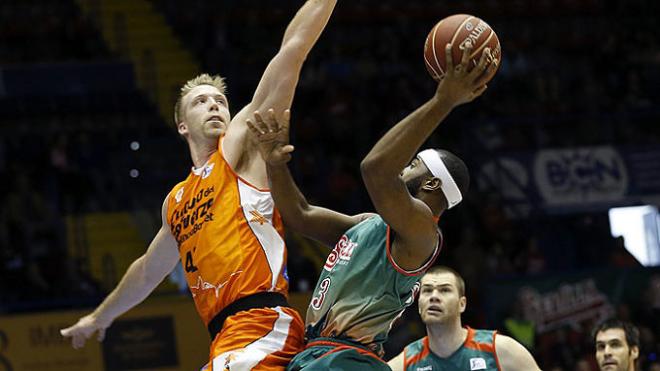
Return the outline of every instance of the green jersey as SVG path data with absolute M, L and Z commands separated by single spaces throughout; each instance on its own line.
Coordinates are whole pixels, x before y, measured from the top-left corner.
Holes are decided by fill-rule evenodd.
M 450 356 L 446 358 L 441 358 L 430 351 L 428 337 L 425 337 L 410 344 L 404 349 L 404 359 L 405 371 L 471 371 L 475 370 L 494 371 L 499 371 L 500 369 L 495 348 L 496 331 L 484 330 L 476 330 L 468 327 L 468 335 L 463 345 Z
M 419 284 L 420 275 L 433 263 L 440 250 L 442 238 L 428 262 L 415 271 L 406 271 L 397 266 L 390 254 L 390 228 L 380 216 L 375 216 L 356 225 L 349 229 L 336 245 L 325 262 L 306 315 L 307 338 L 310 342 L 317 338 L 331 338 L 359 343 L 377 354 L 382 355 L 382 346 L 393 323 L 406 307 L 413 303 Z

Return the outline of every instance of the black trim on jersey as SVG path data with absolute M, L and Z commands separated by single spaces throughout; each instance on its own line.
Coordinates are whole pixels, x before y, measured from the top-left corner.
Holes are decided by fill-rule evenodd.
M 285 296 L 282 294 L 274 292 L 261 292 L 238 299 L 227 306 L 215 316 L 212 319 L 207 326 L 212 341 L 214 340 L 217 334 L 221 331 L 225 321 L 227 318 L 239 312 L 257 308 L 289 307 L 290 306 Z

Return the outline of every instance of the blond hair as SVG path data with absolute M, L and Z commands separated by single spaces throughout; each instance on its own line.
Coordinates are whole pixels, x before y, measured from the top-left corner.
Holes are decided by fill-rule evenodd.
M 189 80 L 181 87 L 179 95 L 174 108 L 174 123 L 177 128 L 182 116 L 182 103 L 183 97 L 196 87 L 203 85 L 209 85 L 218 89 L 224 96 L 226 92 L 226 85 L 223 77 L 216 75 L 210 75 L 205 73 L 197 76 Z

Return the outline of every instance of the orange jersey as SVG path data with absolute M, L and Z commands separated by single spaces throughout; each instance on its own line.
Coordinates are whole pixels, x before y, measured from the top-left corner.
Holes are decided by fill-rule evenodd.
M 218 149 L 202 168 L 193 170 L 186 180 L 176 185 L 168 195 L 167 218 L 172 233 L 178 244 L 182 265 L 198 312 L 206 325 L 222 310 L 237 299 L 260 292 L 276 292 L 287 295 L 288 281 L 286 270 L 287 255 L 284 241 L 282 222 L 269 191 L 257 189 L 235 173 L 224 159 L 220 140 Z

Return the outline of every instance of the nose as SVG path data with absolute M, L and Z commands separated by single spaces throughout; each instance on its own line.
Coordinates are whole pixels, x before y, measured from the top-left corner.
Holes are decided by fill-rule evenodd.
M 211 98 L 211 103 L 209 107 L 209 110 L 212 111 L 219 111 L 219 105 L 215 99 Z

